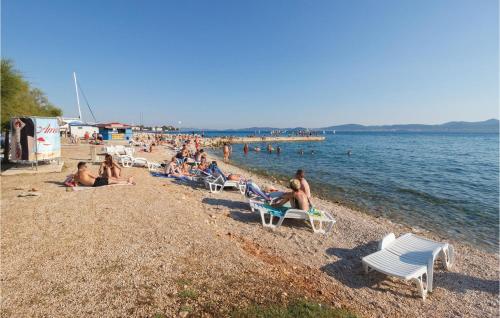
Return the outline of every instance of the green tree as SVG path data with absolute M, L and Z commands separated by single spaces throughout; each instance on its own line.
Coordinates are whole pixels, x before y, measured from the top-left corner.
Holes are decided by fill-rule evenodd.
M 0 115 L 1 119 L 0 124 L 2 130 L 6 132 L 6 137 L 4 153 L 4 162 L 8 162 L 8 157 L 9 145 L 8 134 L 10 119 L 16 116 L 47 116 L 52 117 L 61 116 L 61 110 L 52 104 L 41 90 L 37 88 L 32 88 L 29 82 L 25 80 L 20 72 L 16 70 L 11 60 L 1 59 L 1 94 L 0 105 L 1 111 Z
M 45 94 L 39 88 L 32 88 L 29 82 L 25 80 L 20 72 L 16 70 L 11 60 L 1 59 L 1 126 L 2 130 L 9 129 L 9 122 L 11 117 L 18 116 L 48 116 L 52 117 L 61 116 L 61 110 L 49 102 Z

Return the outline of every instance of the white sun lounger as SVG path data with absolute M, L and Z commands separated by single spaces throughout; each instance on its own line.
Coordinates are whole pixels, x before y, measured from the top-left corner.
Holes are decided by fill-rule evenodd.
M 119 155 L 118 160 L 123 167 L 127 167 L 128 168 L 134 166 L 144 166 L 148 167 L 149 163 L 147 159 L 138 157 L 134 157 L 129 155 Z
M 434 262 L 439 256 L 445 269 L 449 270 L 453 264 L 454 256 L 453 247 L 447 243 L 441 243 L 417 236 L 411 233 L 407 233 L 396 239 L 394 234 L 390 233 L 381 240 L 379 244 L 379 251 L 362 258 L 363 267 L 366 273 L 374 270 L 390 276 L 398 277 L 407 281 L 412 281 L 416 282 L 420 294 L 425 301 L 428 292 L 432 292 L 433 288 L 433 272 Z
M 254 200 L 253 207 L 257 209 L 260 213 L 263 226 L 273 229 L 280 227 L 285 219 L 297 219 L 309 221 L 314 233 L 326 234 L 331 231 L 336 221 L 329 213 L 324 211 L 320 211 L 320 215 L 312 214 L 304 210 L 294 209 L 290 209 L 286 210 L 283 214 L 277 215 L 272 211 L 268 209 L 262 204 L 256 203 Z M 269 217 L 269 221 L 266 221 L 266 217 Z M 273 222 L 275 219 L 279 220 L 275 223 Z
M 238 181 L 231 180 L 227 180 L 226 178 L 221 175 L 220 174 L 217 178 L 213 179 L 208 178 L 204 181 L 206 185 L 211 193 L 218 193 L 223 192 L 224 188 L 229 187 L 239 189 L 240 193 L 244 194 L 246 189 L 246 183 Z

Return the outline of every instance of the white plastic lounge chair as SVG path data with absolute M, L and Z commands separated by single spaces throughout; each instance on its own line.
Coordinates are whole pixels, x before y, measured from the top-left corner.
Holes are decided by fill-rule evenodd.
M 379 244 L 379 251 L 362 258 L 363 267 L 366 273 L 374 270 L 387 275 L 397 277 L 408 281 L 410 280 L 416 282 L 421 297 L 425 300 L 428 292 L 432 292 L 433 288 L 433 272 L 434 262 L 439 256 L 445 269 L 449 270 L 453 264 L 454 256 L 454 251 L 452 246 L 447 243 L 441 243 L 417 236 L 411 233 L 407 233 L 396 239 L 394 234 L 390 233 L 381 240 Z
M 144 166 L 149 167 L 149 163 L 147 159 L 138 157 L 133 157 L 129 155 L 120 155 L 118 158 L 119 163 L 124 167 L 129 168 L 129 167 L 138 166 Z
M 204 180 L 205 184 L 208 188 L 211 193 L 219 193 L 223 191 L 226 187 L 236 188 L 237 189 L 243 194 L 245 193 L 246 185 L 246 183 L 240 181 L 228 180 L 222 175 L 220 175 L 214 179 L 212 178 L 208 178 Z
M 147 167 L 148 165 L 148 170 L 151 172 L 159 172 L 164 170 L 160 163 L 152 162 L 148 162 Z
M 272 203 L 283 195 L 283 192 L 278 191 L 269 193 L 266 193 L 260 189 L 260 188 L 256 183 L 251 180 L 248 180 L 247 183 L 244 195 L 248 200 L 248 204 L 250 205 L 250 209 L 253 213 L 257 209 L 256 205 L 266 203 L 272 204 Z
M 260 203 L 254 203 L 254 206 L 260 213 L 263 226 L 273 229 L 280 227 L 285 219 L 300 219 L 309 221 L 314 233 L 326 234 L 331 231 L 336 221 L 328 212 L 315 210 L 318 214 L 311 213 L 307 211 L 298 209 L 289 209 L 284 212 L 280 212 L 272 210 Z M 275 218 L 279 220 L 275 224 L 274 221 Z M 266 221 L 266 217 L 269 217 L 269 221 Z

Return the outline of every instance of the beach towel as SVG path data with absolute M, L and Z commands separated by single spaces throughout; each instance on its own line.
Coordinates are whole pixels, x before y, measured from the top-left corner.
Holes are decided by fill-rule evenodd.
M 287 210 L 291 208 L 287 207 L 279 206 L 272 206 L 268 204 L 262 204 L 261 206 L 265 207 L 269 214 L 270 214 L 276 217 L 283 217 Z
M 176 176 L 168 175 L 163 173 L 157 172 L 150 172 L 150 174 L 154 177 L 167 178 L 179 180 L 188 181 L 194 180 L 191 177 L 187 176 Z
M 91 189 L 98 189 L 111 187 L 118 186 L 128 186 L 135 185 L 131 183 L 127 183 L 125 184 L 111 184 L 103 186 L 98 187 L 88 186 L 78 186 L 67 187 L 69 188 L 73 191 L 79 191 Z

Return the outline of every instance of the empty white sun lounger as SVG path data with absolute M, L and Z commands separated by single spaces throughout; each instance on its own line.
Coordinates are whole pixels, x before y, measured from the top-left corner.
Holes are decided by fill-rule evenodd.
M 139 157 L 135 157 L 128 155 L 120 155 L 118 158 L 119 163 L 124 167 L 128 168 L 134 166 L 145 166 L 149 168 L 149 163 L 147 159 Z
M 381 240 L 379 244 L 379 251 L 362 258 L 363 267 L 366 273 L 374 270 L 390 276 L 398 277 L 407 281 L 414 281 L 417 285 L 421 297 L 425 300 L 428 292 L 432 292 L 433 288 L 433 273 L 434 263 L 437 258 L 440 258 L 445 269 L 449 270 L 453 264 L 454 256 L 453 247 L 447 243 L 441 243 L 417 236 L 411 233 L 407 233 L 396 239 L 394 234 L 390 233 Z

